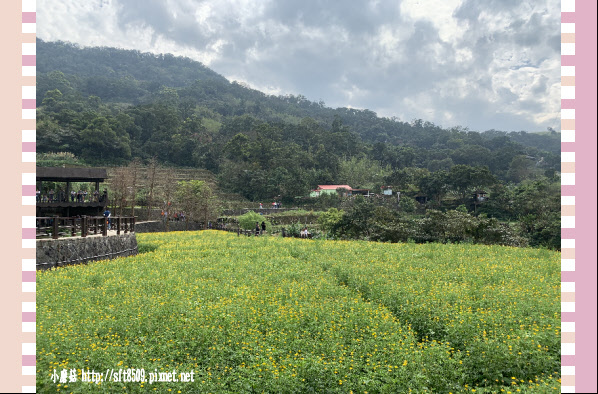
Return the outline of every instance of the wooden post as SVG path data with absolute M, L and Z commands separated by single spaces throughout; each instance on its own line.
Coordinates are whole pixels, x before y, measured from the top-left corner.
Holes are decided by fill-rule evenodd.
M 52 238 L 54 239 L 58 239 L 58 217 L 55 217 L 53 220 L 53 227 Z
M 119 235 L 121 230 L 121 218 L 120 216 L 116 218 L 117 235 Z
M 76 218 L 72 217 L 74 218 L 71 218 L 72 225 L 71 228 L 71 236 L 76 236 Z
M 103 219 L 102 236 L 107 236 L 108 223 L 109 219 L 107 217 Z
M 86 237 L 88 234 L 88 226 L 87 217 L 85 216 L 80 220 L 82 220 L 81 229 L 81 235 L 82 237 Z

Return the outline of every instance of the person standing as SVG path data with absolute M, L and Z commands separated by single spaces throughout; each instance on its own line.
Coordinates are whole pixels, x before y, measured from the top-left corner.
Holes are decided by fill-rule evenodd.
M 259 222 L 256 222 L 255 232 L 255 236 L 259 236 L 260 235 L 260 231 Z
M 266 225 L 265 221 L 262 221 L 261 225 L 262 233 L 263 234 L 265 234 L 266 230 Z
M 106 210 L 104 212 L 104 216 L 106 220 L 106 223 L 109 231 L 111 228 L 111 213 L 107 207 Z

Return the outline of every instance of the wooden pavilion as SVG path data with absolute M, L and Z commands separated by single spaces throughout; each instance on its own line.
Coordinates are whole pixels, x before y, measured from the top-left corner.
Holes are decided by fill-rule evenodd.
M 36 181 L 38 193 L 36 193 L 36 217 L 49 216 L 94 216 L 101 215 L 108 203 L 107 190 L 100 191 L 100 185 L 107 177 L 107 172 L 105 168 L 74 168 L 52 167 L 36 167 Z M 95 186 L 93 189 L 83 201 L 73 198 L 72 193 L 71 195 L 73 183 L 90 183 Z M 44 190 L 42 187 L 42 182 L 54 182 L 59 184 L 56 190 Z

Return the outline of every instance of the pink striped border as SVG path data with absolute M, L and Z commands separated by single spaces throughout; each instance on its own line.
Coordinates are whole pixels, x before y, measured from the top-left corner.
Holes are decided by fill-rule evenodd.
M 22 263 L 21 286 L 22 293 L 21 330 L 26 340 L 21 344 L 22 349 L 21 358 L 21 393 L 35 392 L 36 364 L 36 345 L 35 341 L 36 323 L 36 302 L 31 300 L 36 290 L 36 274 L 35 251 L 36 244 L 35 207 L 35 163 L 36 141 L 35 132 L 36 104 L 36 88 L 35 84 L 36 62 L 35 34 L 36 30 L 36 0 L 22 0 L 22 15 L 21 19 L 23 38 L 21 42 L 22 47 L 21 60 L 22 70 L 21 74 L 23 78 L 21 103 L 22 113 L 21 117 L 23 126 L 21 133 L 22 169 L 21 194 L 23 209 L 21 237 L 22 241 Z
M 561 205 L 561 234 L 562 238 L 561 267 L 561 392 L 596 392 L 596 274 L 596 128 L 596 1 L 562 0 L 561 5 Z
M 595 362 L 596 292 L 595 282 L 596 272 L 596 243 L 591 244 L 584 255 L 585 263 L 579 262 L 576 267 L 576 255 L 580 258 L 580 250 L 587 248 L 585 244 L 574 245 L 582 236 L 576 232 L 581 226 L 575 222 L 576 194 L 580 202 L 582 197 L 576 190 L 581 187 L 575 185 L 576 166 L 581 160 L 578 154 L 588 155 L 591 162 L 596 145 L 596 117 L 589 118 L 588 128 L 576 135 L 576 127 L 581 130 L 579 113 L 576 117 L 575 110 L 583 111 L 575 96 L 583 87 L 579 85 L 576 93 L 576 78 L 582 77 L 579 71 L 584 63 L 577 52 L 587 49 L 594 58 L 589 67 L 595 67 L 584 75 L 584 82 L 594 87 L 590 94 L 594 96 L 585 109 L 595 111 L 595 91 L 596 3 L 571 0 L 561 0 L 561 43 L 566 47 L 561 57 L 562 67 L 562 95 L 561 99 L 562 117 L 561 130 L 563 159 L 562 166 L 563 181 L 562 186 L 562 286 L 561 300 L 562 304 L 562 392 L 596 392 Z M 581 292 L 580 286 L 575 290 L 575 284 L 582 282 L 584 277 L 592 278 L 594 284 L 590 286 L 590 297 L 593 314 L 587 322 L 590 334 L 583 338 L 584 346 L 576 349 L 576 335 L 582 330 L 582 325 L 576 326 L 582 297 L 576 302 L 576 294 Z M 35 387 L 26 377 L 35 374 L 35 334 L 22 344 L 23 392 L 35 392 Z M 36 33 L 36 23 L 35 0 L 22 0 L 22 33 Z M 22 258 L 22 285 L 23 293 L 35 292 L 35 259 Z M 35 130 L 28 130 L 26 125 L 23 130 L 22 153 L 24 163 L 35 163 Z M 24 333 L 35 327 L 35 312 L 27 302 L 23 302 L 22 322 Z M 35 76 L 36 54 L 22 53 L 23 76 Z M 29 205 L 32 197 L 31 190 L 35 188 L 35 182 L 31 183 L 30 173 L 23 173 L 23 187 L 22 191 L 23 205 Z M 23 216 L 23 250 L 30 246 L 32 225 L 29 219 L 35 215 L 32 207 L 31 216 Z M 23 119 L 35 119 L 35 98 L 23 98 Z M 584 210 L 593 204 L 593 231 L 589 231 L 589 242 L 596 237 L 595 224 L 595 205 L 596 187 L 595 180 L 589 191 L 593 199 L 589 205 L 582 204 Z M 586 36 L 570 29 L 580 28 L 584 23 L 594 25 L 584 30 L 593 37 L 582 46 L 580 41 Z M 586 346 L 585 338 L 594 338 L 589 344 L 590 354 L 585 354 L 584 361 L 594 359 L 589 365 L 575 365 L 582 359 L 581 354 Z M 582 268 L 589 265 L 594 266 L 589 272 Z M 588 81 L 585 77 L 593 72 L 594 77 Z M 595 158 L 593 158 L 593 175 L 595 176 Z M 584 312 L 590 312 L 590 308 L 583 308 Z M 585 370 L 582 383 L 582 366 Z M 593 133 L 590 139 L 583 138 Z M 582 339 L 577 335 L 578 344 Z
M 562 186 L 561 209 L 561 276 L 562 280 L 561 287 L 561 392 L 568 393 L 576 393 L 575 376 L 575 328 L 573 312 L 575 312 L 575 282 L 568 279 L 568 274 L 575 271 L 575 189 L 575 151 L 571 143 L 575 141 L 575 67 L 574 63 L 575 45 L 575 2 L 564 0 L 561 5 L 561 151 L 561 182 Z

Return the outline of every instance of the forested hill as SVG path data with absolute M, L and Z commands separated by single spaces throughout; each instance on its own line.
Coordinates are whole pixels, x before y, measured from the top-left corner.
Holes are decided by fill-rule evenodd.
M 164 164 L 208 169 L 218 176 L 223 189 L 256 199 L 278 196 L 289 199 L 304 195 L 319 184 L 341 184 L 374 189 L 384 185 L 400 185 L 407 190 L 427 190 L 428 195 L 435 196 L 450 190 L 462 192 L 464 187 L 447 183 L 451 172 L 456 180 L 464 176 L 470 181 L 467 187 L 485 187 L 497 181 L 516 183 L 544 176 L 550 178 L 560 170 L 560 139 L 557 133 L 536 134 L 521 132 L 469 132 L 463 128 L 445 129 L 424 120 L 403 121 L 379 117 L 372 111 L 343 108 L 333 109 L 299 96 L 270 96 L 228 80 L 195 61 L 169 55 L 156 55 L 110 48 L 83 48 L 64 42 L 49 43 L 37 40 L 37 151 L 40 164 L 51 165 L 55 161 L 96 165 L 125 164 L 135 157 L 145 160 L 155 157 Z M 51 152 L 67 152 L 52 157 Z
M 227 83 L 226 79 L 198 62 L 182 57 L 176 57 L 170 54 L 156 55 L 150 53 L 106 47 L 82 47 L 66 42 L 45 42 L 37 38 L 36 50 L 37 54 L 37 73 L 44 74 L 57 70 L 69 75 L 76 75 L 88 81 L 93 80 L 102 81 L 136 81 L 141 83 L 140 89 L 151 91 L 163 86 L 174 87 L 182 87 L 190 84 L 197 80 L 214 80 L 223 83 Z M 115 97 L 114 92 L 104 91 L 105 98 Z
M 222 116 L 250 115 L 266 122 L 280 121 L 298 124 L 304 118 L 312 118 L 322 125 L 330 127 L 335 116 L 339 117 L 345 126 L 354 131 L 365 141 L 372 143 L 378 142 L 411 145 L 430 148 L 450 139 L 448 131 L 425 120 L 412 120 L 408 122 L 379 117 L 372 111 L 347 108 L 330 109 L 322 102 L 311 102 L 301 95 L 271 96 L 226 79 L 198 62 L 185 57 L 176 57 L 170 54 L 158 55 L 136 51 L 103 47 L 87 48 L 64 42 L 46 42 L 37 39 L 38 107 L 47 91 L 57 88 L 64 94 L 77 90 L 83 97 L 96 96 L 105 102 L 114 103 L 142 104 L 154 102 L 172 92 L 165 88 L 177 89 L 179 104 L 188 106 L 190 101 L 213 111 Z M 492 130 L 482 135 L 486 140 L 506 136 L 512 141 L 554 153 L 560 153 L 560 139 L 558 135 L 537 134 L 518 131 L 510 133 Z M 458 128 L 451 131 L 462 131 Z

